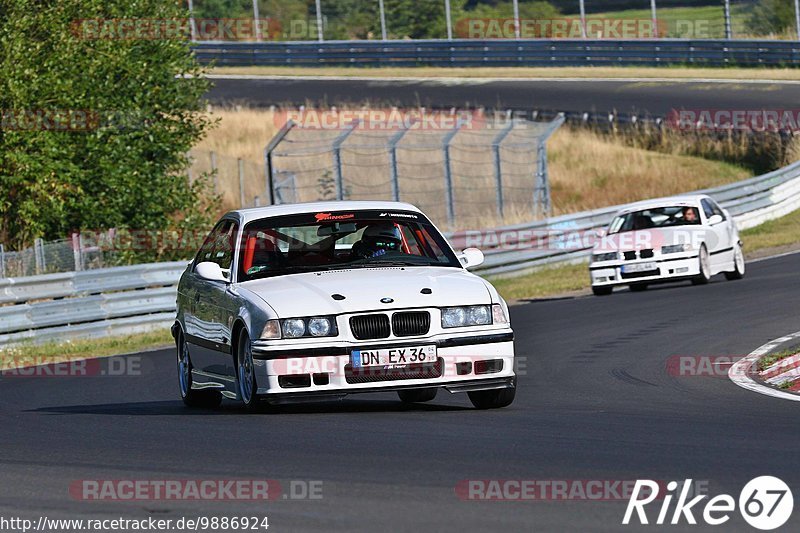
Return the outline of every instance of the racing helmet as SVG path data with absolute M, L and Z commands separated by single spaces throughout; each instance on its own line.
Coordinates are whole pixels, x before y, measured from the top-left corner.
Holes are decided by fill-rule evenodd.
M 402 236 L 400 230 L 391 222 L 371 224 L 365 229 L 361 239 L 362 244 L 371 252 L 386 251 L 384 252 L 400 250 L 402 242 Z

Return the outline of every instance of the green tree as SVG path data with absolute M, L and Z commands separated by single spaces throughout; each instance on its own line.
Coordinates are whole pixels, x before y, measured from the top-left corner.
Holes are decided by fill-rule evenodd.
M 157 230 L 207 224 L 207 180 L 200 179 L 189 185 L 186 177 L 187 153 L 211 125 L 204 111 L 203 96 L 208 87 L 183 35 L 173 34 L 146 39 L 120 39 L 119 20 L 148 19 L 186 19 L 187 11 L 176 2 L 157 0 L 44 0 L 34 3 L 27 0 L 0 0 L 0 73 L 0 108 L 3 112 L 3 124 L 0 130 L 0 240 L 16 248 L 29 245 L 36 236 L 48 239 L 62 238 L 75 230 L 118 228 Z M 109 26 L 75 23 L 82 19 L 117 20 Z M 72 118 L 82 114 L 89 118 L 85 128 Z M 105 38 L 95 39 L 98 27 L 109 31 Z

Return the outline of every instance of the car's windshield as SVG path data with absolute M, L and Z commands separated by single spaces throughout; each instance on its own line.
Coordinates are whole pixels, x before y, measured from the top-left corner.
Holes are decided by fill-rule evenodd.
M 695 207 L 689 206 L 667 206 L 647 209 L 623 214 L 616 217 L 609 226 L 609 234 L 648 229 L 700 224 L 699 210 Z
M 241 244 L 238 279 L 244 281 L 265 277 L 315 271 L 382 266 L 435 266 L 460 267 L 459 262 L 443 238 L 428 220 L 418 213 L 409 212 L 351 211 L 352 212 L 313 213 L 276 217 L 254 221 L 245 226 Z

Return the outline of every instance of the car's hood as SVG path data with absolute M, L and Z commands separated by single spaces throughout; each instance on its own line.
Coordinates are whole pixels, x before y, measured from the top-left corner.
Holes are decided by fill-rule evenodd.
M 682 226 L 644 230 L 632 231 L 603 236 L 596 241 L 594 248 L 595 252 L 626 251 L 648 249 L 656 249 L 675 244 L 698 244 L 704 241 L 707 234 L 707 227 L 699 226 Z
M 368 268 L 297 274 L 244 282 L 241 287 L 259 296 L 273 308 L 280 318 L 338 314 L 385 309 L 485 304 L 491 303 L 491 296 L 483 280 L 461 269 L 442 267 L 407 267 L 403 268 Z M 384 298 L 390 298 L 394 302 L 382 303 Z M 344 299 L 334 299 L 332 295 L 342 295 Z M 430 294 L 423 294 L 423 289 L 430 289 Z

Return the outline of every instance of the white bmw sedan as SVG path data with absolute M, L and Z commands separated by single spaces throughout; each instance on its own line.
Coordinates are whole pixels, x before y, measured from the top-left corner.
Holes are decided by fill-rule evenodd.
M 466 392 L 476 408 L 498 408 L 510 405 L 515 397 L 514 346 L 507 305 L 491 284 L 466 270 L 483 263 L 483 254 L 473 247 L 456 254 L 433 224 L 413 205 L 390 202 L 324 202 L 240 210 L 226 214 L 216 225 L 179 281 L 177 318 L 172 329 L 176 344 L 180 393 L 186 405 L 217 406 L 223 397 L 241 401 L 247 407 L 295 401 L 338 399 L 353 393 L 396 391 L 403 402 L 430 402 L 441 388 L 451 393 Z
M 590 273 L 592 289 L 595 295 L 609 295 L 615 286 L 628 285 L 634 291 L 646 289 L 649 284 L 688 279 L 694 284 L 705 284 L 716 274 L 723 273 L 728 280 L 741 279 L 746 271 L 741 241 L 733 218 L 710 197 L 703 195 L 695 195 L 660 199 L 632 204 L 617 214 L 605 231 L 599 234 L 591 256 Z

